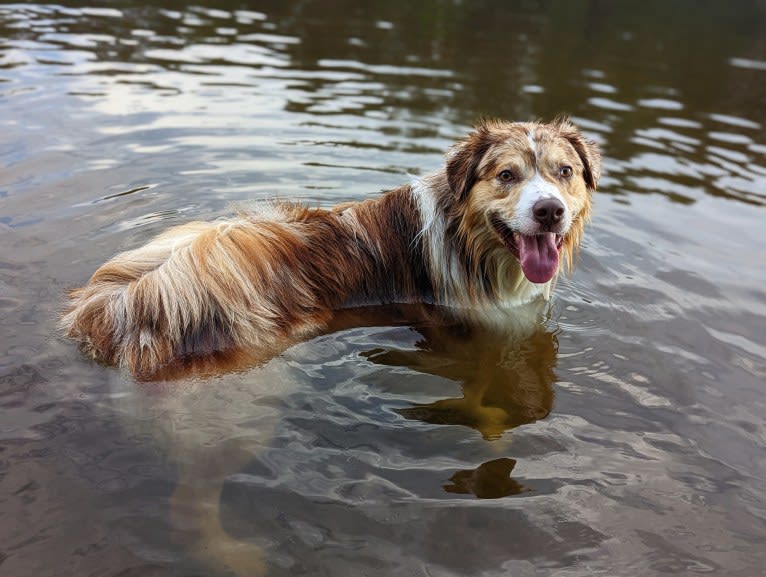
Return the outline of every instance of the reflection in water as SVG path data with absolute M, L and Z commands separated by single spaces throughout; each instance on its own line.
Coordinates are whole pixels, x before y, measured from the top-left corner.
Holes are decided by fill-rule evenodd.
M 528 490 L 523 485 L 511 478 L 510 474 L 518 461 L 508 458 L 499 458 L 484 463 L 475 469 L 471 470 L 462 470 L 455 473 L 450 479 L 451 484 L 443 486 L 446 492 L 461 494 L 472 494 L 481 499 L 494 499 L 519 494 Z
M 230 572 L 239 577 L 261 577 L 269 573 L 262 549 L 251 543 L 233 538 L 224 527 L 220 506 L 222 486 L 234 467 L 241 466 L 252 458 L 254 446 L 235 442 L 216 444 L 212 450 L 199 447 L 178 460 L 178 481 L 169 501 L 170 522 L 184 548 L 194 552 L 203 563 L 214 569 Z M 264 436 L 270 432 L 269 423 L 262 423 Z
M 339 342 L 362 327 L 374 335 L 376 330 L 394 327 L 407 328 L 417 334 L 414 351 L 405 349 L 401 341 L 374 340 L 375 347 L 356 353 L 352 364 L 365 363 L 405 369 L 408 374 L 434 376 L 461 384 L 462 398 L 444 398 L 394 410 L 402 417 L 439 425 L 463 425 L 477 430 L 484 439 L 497 439 L 507 430 L 547 417 L 552 407 L 556 337 L 541 324 L 547 303 L 539 302 L 515 309 L 502 329 L 454 323 L 447 309 L 425 305 L 403 305 L 364 307 L 338 312 L 329 330 L 341 332 L 325 336 Z M 266 555 L 257 544 L 236 537 L 225 528 L 243 524 L 239 511 L 221 506 L 223 489 L 227 483 L 249 500 L 253 487 L 266 482 L 272 487 L 272 477 L 246 473 L 274 441 L 279 419 L 290 418 L 290 397 L 300 386 L 299 374 L 292 373 L 280 357 L 250 371 L 247 364 L 238 367 L 242 380 L 250 384 L 240 390 L 215 391 L 216 384 L 205 380 L 181 380 L 147 389 L 164 393 L 144 398 L 174 408 L 159 422 L 162 432 L 153 436 L 166 439 L 165 448 L 177 464 L 178 478 L 170 502 L 171 519 L 177 531 L 205 564 L 243 576 L 267 574 Z M 445 485 L 445 478 L 434 478 L 426 470 L 422 481 L 410 477 L 406 484 L 436 484 L 449 495 L 473 495 L 480 499 L 498 499 L 530 490 L 509 476 L 517 460 L 505 457 L 491 459 L 473 469 L 456 471 Z M 284 396 L 280 403 L 287 403 L 287 414 L 266 410 L 255 383 L 265 383 L 264 392 Z M 354 483 L 356 493 L 375 492 L 376 480 L 390 467 L 377 467 Z M 313 472 L 306 477 L 296 473 L 293 480 L 306 494 L 311 492 Z M 321 351 L 320 340 L 299 345 L 301 363 L 312 366 L 303 356 L 316 348 Z M 344 481 L 330 477 L 321 480 L 333 487 L 324 499 L 343 492 Z M 255 399 L 261 411 L 246 418 L 253 426 L 243 430 L 238 414 L 247 415 Z M 208 422 L 201 411 L 212 414 L 226 409 L 228 418 Z M 309 404 L 323 398 L 321 389 L 306 391 Z M 322 357 L 322 365 L 331 366 L 338 362 L 337 354 Z M 406 433 L 409 438 L 422 435 L 424 431 L 411 427 Z M 213 358 L 206 363 L 208 380 L 215 371 Z M 364 443 L 378 443 L 379 433 L 373 433 Z M 359 390 L 349 394 L 351 403 L 358 402 Z M 218 370 L 232 371 L 232 365 L 225 361 Z M 323 430 L 320 419 L 313 425 L 316 432 Z M 362 413 L 354 415 L 360 423 L 368 418 Z M 281 470 L 280 476 L 287 480 L 293 475 Z M 390 482 L 398 484 L 395 467 Z M 429 495 L 438 487 L 422 488 Z M 223 404 L 214 411 L 210 401 Z M 245 535 L 254 532 L 249 521 Z M 324 393 L 333 396 L 339 393 L 332 389 Z M 312 408 L 310 418 L 319 419 Z M 199 406 L 200 397 L 209 398 Z M 232 482 L 232 478 L 250 481 Z M 397 394 L 405 400 L 407 393 Z
M 0 4 L 0 312 L 0 504 L 0 573 L 22 577 L 98 575 L 398 575 L 658 575 L 710 572 L 752 575 L 763 573 L 763 435 L 766 309 L 763 212 L 766 205 L 766 12 L 763 0 L 732 3 L 688 0 L 379 1 L 260 0 L 255 12 L 232 0 L 158 3 L 69 0 L 59 3 Z M 605 173 L 580 265 L 571 279 L 562 279 L 553 307 L 561 332 L 500 339 L 434 323 L 367 316 L 343 328 L 272 358 L 237 359 L 229 372 L 220 358 L 198 368 L 205 381 L 184 374 L 146 395 L 115 371 L 90 364 L 51 336 L 65 288 L 78 285 L 109 255 L 134 246 L 175 223 L 216 218 L 241 199 L 285 198 L 326 205 L 358 199 L 441 165 L 443 150 L 481 114 L 523 120 L 550 117 L 567 111 L 605 149 Z M 480 501 L 472 496 L 500 496 L 515 487 L 511 474 L 541 499 Z M 549 413 L 553 364 L 557 374 L 555 410 L 539 422 L 504 433 Z M 208 566 L 189 558 L 207 552 Z
M 544 418 L 550 412 L 554 396 L 552 385 L 555 379 L 556 349 L 555 336 L 540 325 L 534 325 L 530 330 L 516 334 L 489 329 L 485 327 L 453 327 L 449 329 L 426 327 L 417 329 L 423 337 L 415 351 L 390 350 L 374 350 L 363 353 L 365 357 L 375 363 L 391 366 L 401 366 L 460 382 L 463 394 L 462 398 L 447 398 L 424 404 L 417 404 L 397 411 L 404 417 L 435 424 L 448 424 L 468 426 L 479 431 L 485 439 L 495 439 L 509 429 Z
M 506 431 L 544 418 L 551 412 L 554 396 L 553 388 L 557 346 L 554 335 L 537 322 L 526 326 L 511 323 L 508 331 L 465 325 L 446 327 L 422 326 L 417 329 L 422 338 L 417 344 L 417 350 L 375 349 L 361 353 L 371 362 L 387 366 L 402 367 L 459 382 L 463 396 L 417 404 L 395 411 L 406 418 L 432 424 L 459 425 L 474 428 L 487 440 L 499 438 Z M 449 479 L 453 484 L 443 486 L 448 493 L 473 494 L 479 498 L 497 498 L 518 494 L 526 490 L 521 484 L 509 477 L 517 461 L 509 458 L 500 458 L 483 463 L 475 469 L 458 471 Z

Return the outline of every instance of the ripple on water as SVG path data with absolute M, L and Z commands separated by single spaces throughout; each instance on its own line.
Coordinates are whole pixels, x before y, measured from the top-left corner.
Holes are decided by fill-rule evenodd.
M 0 402 L 2 406 L 0 498 L 8 522 L 0 527 L 2 569 L 24 577 L 43 562 L 63 574 L 399 575 L 658 574 L 711 571 L 756 575 L 763 565 L 763 383 L 766 372 L 762 205 L 766 200 L 759 35 L 747 2 L 734 11 L 709 2 L 679 12 L 648 4 L 630 15 L 617 8 L 599 13 L 606 35 L 571 23 L 588 15 L 573 4 L 480 14 L 475 3 L 447 2 L 430 11 L 414 3 L 371 3 L 359 11 L 337 3 L 274 3 L 261 13 L 225 3 L 203 6 L 120 4 L 119 9 L 32 4 L 0 6 L 0 70 L 3 184 L 0 236 L 6 250 L 0 270 Z M 239 368 L 212 378 L 141 384 L 79 356 L 72 344 L 55 337 L 55 318 L 67 288 L 80 285 L 109 254 L 135 246 L 171 224 L 225 215 L 229 201 L 280 197 L 324 205 L 366 197 L 442 166 L 444 152 L 482 114 L 528 120 L 568 113 L 604 151 L 604 169 L 591 226 L 574 274 L 559 281 L 550 320 L 523 338 L 449 331 L 364 316 L 367 325 L 311 339 L 258 366 Z M 728 80 L 706 83 L 705 73 Z

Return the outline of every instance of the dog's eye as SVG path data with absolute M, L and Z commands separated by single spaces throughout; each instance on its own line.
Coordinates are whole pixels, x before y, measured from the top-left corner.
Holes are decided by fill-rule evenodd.
M 502 182 L 507 183 L 511 182 L 514 180 L 514 176 L 512 172 L 509 170 L 502 170 L 498 175 L 498 177 Z
M 564 166 L 560 168 L 560 176 L 564 178 L 569 178 L 573 175 L 573 171 L 572 167 L 568 166 Z

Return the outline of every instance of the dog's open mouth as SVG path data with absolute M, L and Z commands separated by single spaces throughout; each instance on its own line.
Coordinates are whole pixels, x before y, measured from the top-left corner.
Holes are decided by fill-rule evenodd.
M 552 279 L 559 267 L 559 255 L 563 241 L 563 237 L 553 232 L 544 232 L 532 235 L 525 235 L 512 230 L 500 217 L 491 217 L 492 225 L 509 250 L 519 259 L 524 274 L 531 283 L 545 283 Z

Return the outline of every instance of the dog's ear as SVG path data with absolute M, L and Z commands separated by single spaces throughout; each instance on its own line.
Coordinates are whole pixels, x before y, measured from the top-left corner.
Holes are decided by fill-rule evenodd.
M 571 143 L 584 165 L 584 179 L 587 187 L 590 191 L 594 191 L 597 187 L 601 174 L 601 154 L 598 146 L 595 142 L 585 138 L 574 124 L 567 117 L 559 117 L 552 123 L 560 131 L 561 135 Z
M 489 120 L 481 120 L 467 138 L 459 142 L 448 151 L 446 159 L 446 168 L 447 180 L 455 199 L 461 201 L 465 199 L 478 178 L 477 170 L 484 155 L 496 139 L 493 135 L 493 127 L 495 123 Z

